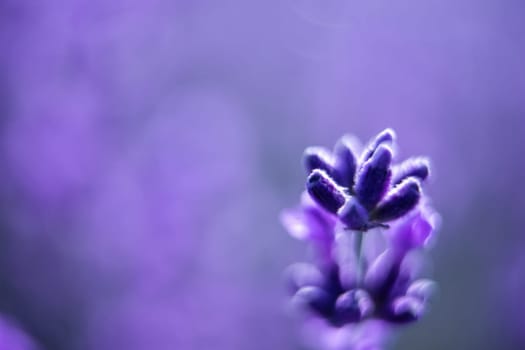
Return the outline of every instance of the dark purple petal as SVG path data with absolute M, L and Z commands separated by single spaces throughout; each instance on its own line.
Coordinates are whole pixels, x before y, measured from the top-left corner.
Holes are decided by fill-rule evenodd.
M 307 286 L 298 290 L 292 299 L 292 303 L 297 306 L 301 308 L 305 308 L 309 310 L 319 314 L 325 317 L 330 317 L 333 312 L 333 299 L 330 294 L 325 291 L 321 288 L 314 286 Z
M 403 296 L 396 299 L 392 302 L 390 310 L 389 321 L 394 322 L 405 323 L 412 322 L 419 319 L 423 314 L 425 310 L 425 305 L 423 301 L 417 298 L 410 296 Z
M 361 161 L 363 163 L 367 161 L 381 144 L 392 144 L 396 137 L 395 131 L 391 128 L 387 128 L 378 134 L 371 140 L 369 142 L 362 154 Z
M 355 290 L 347 291 L 338 297 L 335 304 L 335 314 L 338 322 L 343 324 L 357 322 L 371 315 L 374 310 L 374 305 L 372 300 L 366 291 L 359 289 L 353 289 Z
M 427 301 L 435 292 L 437 288 L 437 286 L 435 282 L 431 280 L 427 279 L 420 279 L 413 282 L 409 287 L 405 295 L 416 298 L 423 301 Z
M 307 190 L 310 195 L 321 207 L 330 212 L 335 214 L 338 210 L 345 202 L 345 196 L 342 190 L 330 177 L 325 171 L 317 169 L 310 174 L 307 180 L 307 185 L 306 183 Z
M 430 174 L 430 162 L 428 158 L 420 157 L 415 158 L 410 158 L 398 165 L 393 168 L 392 182 L 395 186 L 405 179 L 409 177 L 413 177 L 417 178 L 421 181 L 424 181 Z
M 332 174 L 333 168 L 333 162 L 332 157 L 329 151 L 322 147 L 313 146 L 306 148 L 303 154 L 303 164 L 308 174 L 310 174 L 313 170 L 317 169 L 324 170 L 328 174 Z
M 359 231 L 365 231 L 368 226 L 368 214 L 367 210 L 363 207 L 355 197 L 350 197 L 345 203 L 338 211 L 338 216 L 348 229 Z
M 385 222 L 397 219 L 409 213 L 418 203 L 421 197 L 421 190 L 419 182 L 416 178 L 411 178 L 406 179 L 391 190 L 387 196 L 378 206 L 372 214 L 373 219 L 379 222 Z
M 368 210 L 372 210 L 383 197 L 385 194 L 389 186 L 391 174 L 390 166 L 392 158 L 392 151 L 388 146 L 380 145 L 369 160 L 365 162 L 357 176 L 355 190 L 357 197 L 362 205 Z
M 357 161 L 355 153 L 355 142 L 352 136 L 346 135 L 339 140 L 335 146 L 334 151 L 335 160 L 333 176 L 335 181 L 340 185 L 350 189 L 353 187 L 357 165 Z

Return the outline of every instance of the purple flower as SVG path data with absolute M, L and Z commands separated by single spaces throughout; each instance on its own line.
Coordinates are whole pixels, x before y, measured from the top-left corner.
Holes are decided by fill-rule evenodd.
M 289 269 L 287 276 L 292 285 L 293 303 L 315 317 L 321 317 L 334 326 L 338 327 L 350 323 L 355 323 L 369 319 L 375 318 L 394 323 L 404 323 L 414 321 L 420 318 L 426 310 L 428 300 L 435 288 L 433 281 L 419 278 L 419 269 L 422 261 L 410 254 L 417 250 L 426 248 L 433 237 L 438 220 L 437 215 L 427 206 L 396 222 L 388 229 L 381 231 L 377 229 L 370 233 L 377 240 L 372 242 L 366 247 L 367 251 L 361 258 L 363 267 L 363 278 L 361 282 L 356 277 L 359 266 L 354 251 L 355 245 L 350 242 L 348 232 L 339 232 L 336 239 L 332 240 L 333 265 L 328 270 L 325 265 L 320 267 L 310 264 L 298 264 Z
M 305 192 L 298 208 L 284 211 L 281 217 L 283 224 L 294 238 L 309 241 L 317 257 L 313 264 L 306 263 L 294 264 L 288 269 L 287 273 L 292 305 L 309 320 L 321 320 L 327 329 L 345 329 L 355 335 L 357 328 L 348 325 L 362 325 L 372 321 L 388 324 L 403 324 L 418 320 L 428 310 L 428 301 L 435 289 L 435 282 L 420 276 L 423 255 L 415 252 L 428 249 L 439 224 L 439 215 L 431 208 L 429 199 L 422 195 L 421 184 L 429 175 L 429 162 L 423 158 L 411 158 L 400 165 L 392 166 L 395 133 L 390 129 L 386 129 L 371 140 L 358 157 L 359 146 L 353 137 L 346 135 L 337 142 L 333 154 L 320 147 L 307 148 L 304 155 L 304 163 L 309 173 Z M 383 345 L 355 343 L 351 349 L 380 349 Z
M 361 153 L 360 158 L 356 155 L 358 148 L 357 144 L 351 136 L 345 135 L 337 142 L 332 154 L 326 149 L 319 147 L 308 147 L 303 156 L 303 161 L 309 175 L 306 186 L 313 199 L 321 206 L 338 217 L 350 230 L 365 231 L 375 227 L 383 226 L 388 222 L 398 219 L 410 212 L 416 207 L 422 196 L 421 183 L 429 176 L 429 162 L 424 158 L 411 158 L 399 165 L 392 166 L 393 152 L 395 137 L 394 130 L 386 129 L 373 138 Z

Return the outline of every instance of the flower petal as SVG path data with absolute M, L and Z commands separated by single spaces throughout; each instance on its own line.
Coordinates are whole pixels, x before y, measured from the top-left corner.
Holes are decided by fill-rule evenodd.
M 428 245 L 439 223 L 439 215 L 432 210 L 428 205 L 420 205 L 417 210 L 411 213 L 406 217 L 398 221 L 387 230 L 385 231 L 385 235 L 397 250 L 406 252 L 410 250 L 424 247 Z

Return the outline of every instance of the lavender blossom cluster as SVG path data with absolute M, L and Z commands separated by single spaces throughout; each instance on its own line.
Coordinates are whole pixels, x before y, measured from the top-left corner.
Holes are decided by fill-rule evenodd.
M 310 243 L 315 255 L 314 263 L 300 263 L 292 265 L 287 272 L 292 305 L 306 314 L 308 318 L 323 322 L 328 328 L 337 329 L 378 321 L 388 325 L 409 323 L 420 319 L 427 309 L 429 298 L 435 289 L 435 282 L 420 276 L 424 272 L 425 256 L 439 222 L 439 215 L 430 207 L 430 201 L 422 191 L 422 186 L 430 173 L 428 159 L 421 157 L 410 158 L 396 165 L 392 164 L 396 147 L 394 130 L 388 129 L 381 132 L 363 147 L 354 136 L 344 135 L 335 145 L 333 152 L 321 147 L 310 147 L 305 150 L 303 160 L 308 176 L 299 208 L 284 210 L 281 217 L 283 224 L 292 236 Z M 361 344 L 369 342 L 375 339 L 360 339 Z M 368 331 L 367 338 L 374 338 Z

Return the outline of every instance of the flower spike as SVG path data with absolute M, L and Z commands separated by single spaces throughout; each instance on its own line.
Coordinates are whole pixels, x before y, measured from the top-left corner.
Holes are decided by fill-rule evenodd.
M 307 312 L 303 314 L 309 319 L 320 321 L 308 323 L 322 326 L 318 332 L 328 331 L 344 335 L 343 339 L 353 339 L 344 346 L 354 349 L 383 349 L 387 335 L 378 331 L 368 334 L 358 331 L 367 324 L 380 323 L 387 328 L 394 324 L 405 324 L 419 320 L 428 308 L 429 299 L 436 287 L 435 282 L 420 277 L 425 255 L 435 238 L 434 234 L 440 221 L 439 216 L 430 206 L 430 202 L 422 191 L 423 182 L 429 175 L 429 161 L 425 158 L 410 158 L 399 165 L 392 165 L 393 151 L 396 147 L 394 130 L 385 129 L 369 142 L 359 155 L 356 139 L 349 135 L 340 137 L 331 154 L 326 148 L 312 147 L 306 149 L 303 160 L 309 175 L 306 182 L 306 188 L 299 207 L 283 211 L 281 217 L 283 224 L 293 237 L 310 245 L 315 258 L 312 264 L 296 264 L 287 271 L 287 282 L 292 304 Z

